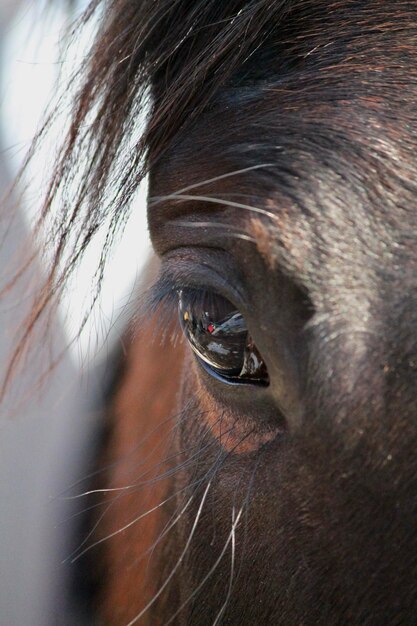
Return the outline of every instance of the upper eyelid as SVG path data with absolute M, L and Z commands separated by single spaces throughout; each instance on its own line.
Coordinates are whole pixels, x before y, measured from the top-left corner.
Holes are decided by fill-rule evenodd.
M 178 305 L 179 293 L 182 290 L 195 290 L 196 292 L 200 290 L 212 291 L 228 299 L 227 294 L 225 295 L 219 290 L 214 287 L 203 285 L 197 280 L 193 281 L 188 280 L 186 281 L 176 280 L 167 273 L 161 272 L 158 278 L 144 294 L 139 304 L 138 316 L 145 319 L 157 311 L 163 310 L 172 312 Z
M 197 289 L 201 288 L 215 292 L 232 302 L 238 309 L 246 309 L 248 299 L 245 294 L 242 282 L 238 274 L 240 268 L 233 269 L 234 263 L 228 254 L 226 259 L 221 258 L 221 268 L 219 259 L 214 259 L 210 251 L 205 251 L 201 256 L 199 252 L 186 251 L 179 249 L 170 252 L 163 257 L 158 281 L 159 285 L 157 289 L 161 295 L 165 288 L 165 292 L 186 288 Z

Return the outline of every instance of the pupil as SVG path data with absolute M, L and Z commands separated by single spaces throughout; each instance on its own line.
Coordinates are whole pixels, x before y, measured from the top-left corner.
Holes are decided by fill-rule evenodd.
M 180 291 L 179 296 L 179 306 L 180 320 L 185 334 L 194 352 L 220 376 L 242 382 L 250 380 L 265 383 L 267 376 L 266 368 L 260 355 L 249 336 L 246 323 L 242 315 L 228 300 L 212 292 L 194 291 Z
M 183 326 L 191 346 L 200 358 L 219 371 L 224 371 L 229 376 L 238 376 L 243 367 L 245 347 L 247 342 L 247 330 L 245 322 L 242 316 L 227 300 L 213 294 L 195 294 L 194 298 L 191 294 L 188 298 L 181 294 L 180 301 L 180 312 Z

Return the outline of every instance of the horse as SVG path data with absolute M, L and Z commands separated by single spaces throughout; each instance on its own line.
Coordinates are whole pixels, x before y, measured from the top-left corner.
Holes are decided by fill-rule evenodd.
M 100 24 L 74 106 L 72 126 L 52 180 L 43 215 L 84 157 L 82 184 L 65 197 L 56 238 L 56 260 L 77 231 L 79 242 L 64 272 L 109 216 L 111 235 L 126 218 L 128 204 L 145 173 L 149 176 L 148 222 L 155 255 L 144 279 L 146 287 L 113 361 L 114 374 L 105 399 L 105 434 L 95 460 L 94 498 L 89 515 L 89 532 L 75 554 L 84 576 L 94 579 L 91 604 L 99 623 L 117 626 L 138 624 L 321 626 L 412 626 L 417 618 L 416 457 L 417 216 L 415 211 L 417 160 L 417 3 L 399 0 L 110 0 L 102 5 L 95 0 L 84 18 L 100 10 Z M 146 112 L 146 122 L 138 138 L 137 127 Z

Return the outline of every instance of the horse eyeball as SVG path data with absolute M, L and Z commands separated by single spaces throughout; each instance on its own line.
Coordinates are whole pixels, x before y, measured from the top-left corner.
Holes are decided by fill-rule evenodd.
M 261 355 L 249 334 L 244 317 L 228 300 L 216 293 L 202 290 L 180 290 L 179 295 L 179 317 L 185 335 L 193 351 L 203 363 L 207 371 L 229 383 L 241 383 L 261 385 L 265 386 L 269 384 L 269 379 L 267 369 Z

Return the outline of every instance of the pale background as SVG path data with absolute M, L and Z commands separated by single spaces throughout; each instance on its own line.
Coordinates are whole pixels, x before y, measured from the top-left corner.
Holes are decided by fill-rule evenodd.
M 23 158 L 51 96 L 55 91 L 64 89 L 69 75 L 82 59 L 85 45 L 89 43 L 92 32 L 91 27 L 78 42 L 77 46 L 66 51 L 64 34 L 71 20 L 66 9 L 58 2 L 49 2 L 50 6 L 45 12 L 45 1 L 33 2 L 25 0 L 8 25 L 4 46 L 3 95 L 3 123 L 4 144 L 8 150 L 8 157 L 15 173 L 20 166 Z M 109 265 L 102 289 L 102 294 L 82 335 L 71 347 L 72 356 L 78 364 L 89 362 L 101 347 L 109 331 L 115 323 L 130 295 L 135 278 L 140 271 L 149 249 L 145 202 L 146 185 L 144 186 L 134 204 L 131 219 Z M 89 304 L 92 277 L 99 257 L 100 241 L 97 241 L 87 255 L 64 300 L 61 312 L 66 333 L 71 340 L 75 336 Z M 33 182 L 27 195 L 25 209 L 27 217 L 36 214 L 41 198 L 42 185 L 46 180 L 54 144 L 58 144 L 63 131 L 57 126 L 48 144 L 33 164 L 29 172 Z
M 65 499 L 70 485 L 87 474 L 86 463 L 91 455 L 92 442 L 97 432 L 97 408 L 95 401 L 103 384 L 100 371 L 123 326 L 123 312 L 148 251 L 145 208 L 145 188 L 139 194 L 123 239 L 109 265 L 101 297 L 82 336 L 73 342 L 65 357 L 55 369 L 41 392 L 37 390 L 38 374 L 45 369 L 50 358 L 49 348 L 34 336 L 35 355 L 10 388 L 8 397 L 0 405 L 0 626 L 84 626 L 83 616 L 73 613 L 77 609 L 68 606 L 66 558 L 73 547 L 69 545 L 73 517 L 72 501 Z M 57 92 L 56 81 L 60 70 L 64 80 L 84 52 L 81 44 L 62 57 L 63 33 L 69 18 L 57 0 L 50 0 L 47 14 L 41 1 L 0 0 L 0 184 L 1 196 L 8 189 L 24 157 L 48 99 Z M 46 173 L 51 170 L 51 158 L 62 131 L 57 128 L 50 142 L 37 156 L 30 169 L 31 184 L 22 201 L 16 194 L 3 204 L 0 216 L 0 290 L 19 265 L 21 248 L 27 246 L 31 220 L 39 209 Z M 57 353 L 76 337 L 78 327 L 88 306 L 92 277 L 97 263 L 100 246 L 98 242 L 89 253 L 65 296 L 51 333 L 53 353 Z M 39 285 L 43 263 L 38 259 L 24 279 L 0 300 L 0 379 L 4 373 L 15 330 L 27 313 L 30 293 Z M 13 221 L 9 222 L 12 204 L 19 206 Z M 82 483 L 74 491 L 83 491 Z

